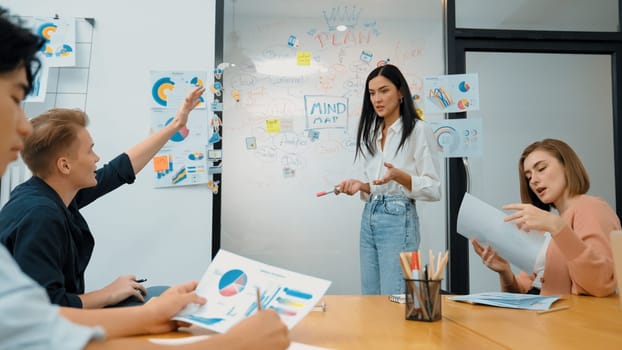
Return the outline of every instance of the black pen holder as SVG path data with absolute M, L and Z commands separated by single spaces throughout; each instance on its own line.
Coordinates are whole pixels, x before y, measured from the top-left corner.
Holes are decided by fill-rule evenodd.
M 442 317 L 441 308 L 442 304 L 441 295 L 441 284 L 442 280 L 431 280 L 409 279 L 404 279 L 405 285 L 405 292 L 406 299 L 405 308 L 405 319 L 409 320 L 424 321 L 430 322 L 440 320 Z

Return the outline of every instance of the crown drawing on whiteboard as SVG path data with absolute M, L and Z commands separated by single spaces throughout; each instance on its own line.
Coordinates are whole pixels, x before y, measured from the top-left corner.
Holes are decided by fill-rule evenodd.
M 351 6 L 343 6 L 333 7 L 329 14 L 326 10 L 323 10 L 324 18 L 328 26 L 330 31 L 336 30 L 337 26 L 344 25 L 349 29 L 351 29 L 355 27 L 358 21 L 362 8 L 358 8 L 358 10 L 356 6 L 349 7 Z

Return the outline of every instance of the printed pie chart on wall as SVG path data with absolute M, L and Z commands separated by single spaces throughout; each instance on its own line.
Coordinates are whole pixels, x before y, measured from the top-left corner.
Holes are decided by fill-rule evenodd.
M 188 137 L 189 133 L 189 129 L 185 126 L 181 128 L 181 129 L 171 136 L 170 140 L 174 142 L 181 142 L 185 140 Z M 173 120 L 173 116 L 166 121 L 165 126 L 170 124 Z

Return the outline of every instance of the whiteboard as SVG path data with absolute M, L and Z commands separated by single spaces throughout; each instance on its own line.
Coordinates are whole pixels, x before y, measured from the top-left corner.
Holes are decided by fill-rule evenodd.
M 222 221 L 221 241 L 223 248 L 266 263 L 331 280 L 330 294 L 360 294 L 359 249 L 359 229 L 363 202 L 357 197 L 327 195 L 318 199 L 315 194 L 329 189 L 345 178 L 360 177 L 353 162 L 357 128 L 366 77 L 379 61 L 390 61 L 402 70 L 413 93 L 421 95 L 424 76 L 443 74 L 444 66 L 441 7 L 438 1 L 401 1 L 389 7 L 378 2 L 364 1 L 346 5 L 325 1 L 290 4 L 276 0 L 261 3 L 264 8 L 278 9 L 278 16 L 261 11 L 244 11 L 243 5 L 249 5 L 249 1 L 226 2 L 224 60 L 237 65 L 224 70 Z M 418 202 L 423 248 L 445 249 L 445 194 L 439 202 Z M 350 27 L 342 32 L 332 29 L 340 21 L 345 21 Z M 299 65 L 298 55 L 306 55 L 311 65 Z M 428 115 L 427 119 L 442 119 L 442 115 Z M 239 93 L 239 102 L 233 97 Z
M 36 0 L 6 0 L 2 3 L 14 13 L 25 16 L 91 17 L 95 19 L 87 95 L 69 95 L 56 106 L 71 108 L 85 108 L 90 118 L 89 130 L 95 142 L 94 149 L 101 158 L 100 165 L 126 150 L 148 135 L 150 126 L 150 70 L 200 70 L 211 71 L 214 65 L 215 1 L 189 0 L 182 6 L 170 1 L 83 1 L 61 0 L 43 2 Z M 135 184 L 122 187 L 81 210 L 95 237 L 95 250 L 86 275 L 86 290 L 98 289 L 113 281 L 118 275 L 131 274 L 148 279 L 147 286 L 161 284 L 170 285 L 200 278 L 211 260 L 211 235 L 212 195 L 207 186 L 194 186 L 166 189 L 153 189 L 152 167 L 150 163 L 137 177 Z M 72 80 L 62 79 L 64 83 L 72 84 Z

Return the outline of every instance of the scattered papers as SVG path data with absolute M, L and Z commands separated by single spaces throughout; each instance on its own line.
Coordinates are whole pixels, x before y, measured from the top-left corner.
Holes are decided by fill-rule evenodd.
M 392 302 L 398 303 L 401 304 L 405 304 L 406 302 L 406 295 L 404 294 L 393 294 L 389 296 L 389 300 Z
M 457 227 L 458 233 L 470 239 L 475 239 L 482 245 L 491 245 L 493 249 L 497 251 L 499 255 L 529 274 L 534 272 L 536 260 L 541 250 L 544 246 L 545 238 L 544 233 L 535 231 L 527 232 L 519 230 L 513 222 L 504 222 L 505 213 L 471 195 L 467 192 L 464 197 L 458 214 Z
M 192 336 L 176 338 L 150 338 L 149 341 L 155 344 L 162 345 L 166 345 L 173 346 L 189 344 L 195 343 L 201 341 L 210 337 L 209 335 L 200 335 L 196 336 Z
M 206 298 L 207 302 L 203 306 L 189 305 L 172 319 L 191 323 L 218 332 L 223 333 L 243 319 L 253 314 L 258 308 L 257 289 L 260 293 L 261 308 L 275 310 L 279 315 L 282 321 L 291 329 L 310 312 L 323 296 L 332 282 L 325 280 L 285 270 L 242 257 L 221 249 L 209 266 L 197 288 L 196 293 Z
M 502 292 L 490 292 L 486 293 L 480 293 L 461 296 L 449 297 L 450 300 L 501 307 L 508 308 L 532 310 L 548 310 L 554 302 L 561 298 L 558 296 L 544 296 L 529 294 L 512 293 Z
M 162 345 L 175 346 L 195 343 L 201 341 L 210 337 L 209 335 L 199 335 L 195 336 L 191 336 L 178 338 L 152 338 L 148 340 L 155 344 Z M 317 350 L 328 349 L 296 342 L 291 342 L 287 350 Z

